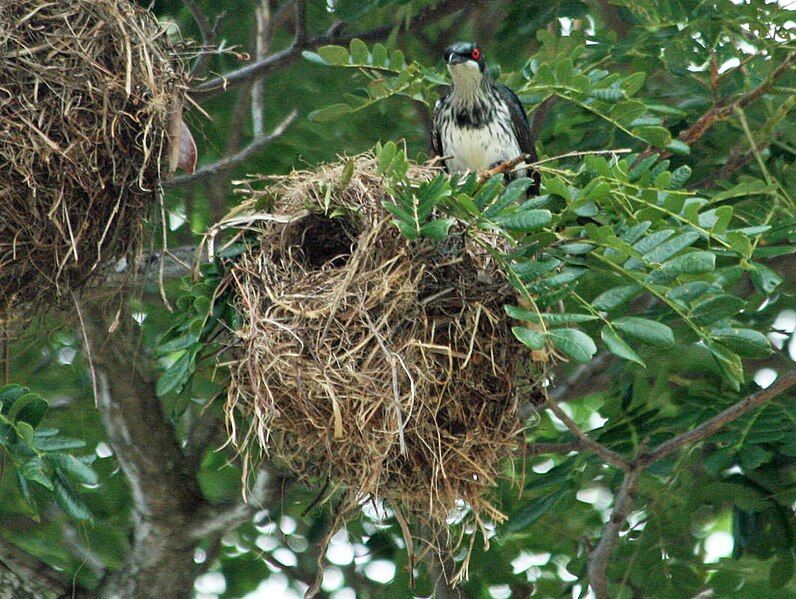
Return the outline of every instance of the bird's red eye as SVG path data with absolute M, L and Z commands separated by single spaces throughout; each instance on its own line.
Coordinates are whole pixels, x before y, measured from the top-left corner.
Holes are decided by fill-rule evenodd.
M 474 50 L 473 48 L 471 55 L 474 60 L 477 61 L 479 60 L 481 56 L 481 52 L 479 48 L 475 48 Z

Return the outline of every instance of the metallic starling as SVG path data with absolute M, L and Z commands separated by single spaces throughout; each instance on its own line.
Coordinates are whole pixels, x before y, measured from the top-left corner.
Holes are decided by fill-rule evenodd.
M 527 116 L 523 106 L 516 94 L 507 86 L 494 82 L 485 71 L 485 61 L 480 48 L 473 42 L 458 42 L 445 49 L 444 57 L 453 81 L 452 91 L 438 102 L 435 108 L 432 137 L 432 150 L 435 155 L 445 157 L 446 171 L 453 173 L 483 171 L 525 154 L 537 160 Z M 534 182 L 529 191 L 530 196 L 539 193 L 540 175 L 535 171 L 531 174 Z M 519 169 L 507 174 L 508 179 L 527 176 L 527 169 Z

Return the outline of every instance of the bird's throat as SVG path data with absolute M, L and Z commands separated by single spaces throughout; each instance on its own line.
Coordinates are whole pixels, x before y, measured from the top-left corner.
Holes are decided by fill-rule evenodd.
M 474 108 L 483 102 L 484 98 L 488 96 L 490 84 L 488 78 L 478 70 L 467 68 L 453 69 L 451 73 L 453 82 L 452 99 L 458 108 L 469 109 Z

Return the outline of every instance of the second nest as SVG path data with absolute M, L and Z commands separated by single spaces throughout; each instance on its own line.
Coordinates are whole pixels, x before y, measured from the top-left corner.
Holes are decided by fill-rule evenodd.
M 484 251 L 475 251 L 471 243 L 408 242 L 399 232 L 381 203 L 390 196 L 372 155 L 363 156 L 269 181 L 246 182 L 251 219 L 240 215 L 228 222 L 257 230 L 257 241 L 233 264 L 225 283 L 242 320 L 236 334 L 227 408 L 234 440 L 240 447 L 253 440 L 302 479 L 326 480 L 331 489 L 343 490 L 351 503 L 372 497 L 440 524 L 465 501 L 478 522 L 503 519 L 485 492 L 496 485 L 504 460 L 516 450 L 522 433 L 517 386 L 519 364 L 527 362 L 527 351 L 513 336 L 503 310 L 504 303 L 514 303 L 516 297 Z M 413 165 L 408 178 L 419 184 L 439 173 L 435 168 Z M 241 433 L 241 417 L 252 426 Z

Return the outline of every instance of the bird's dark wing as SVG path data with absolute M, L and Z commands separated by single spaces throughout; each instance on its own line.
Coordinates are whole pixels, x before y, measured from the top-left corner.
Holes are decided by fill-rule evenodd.
M 440 99 L 436 103 L 433 113 L 432 120 L 432 125 L 430 145 L 431 147 L 431 158 L 443 156 L 441 137 L 441 134 L 438 122 L 438 116 L 443 104 L 444 99 Z
M 520 148 L 525 154 L 530 155 L 533 162 L 537 160 L 536 154 L 527 115 L 521 102 L 515 93 L 508 87 L 499 83 L 496 87 L 499 94 L 508 107 L 509 112 L 513 125 L 513 129 Z M 541 179 L 540 174 L 534 170 L 531 175 L 534 183 L 530 190 L 531 195 L 538 195 Z

